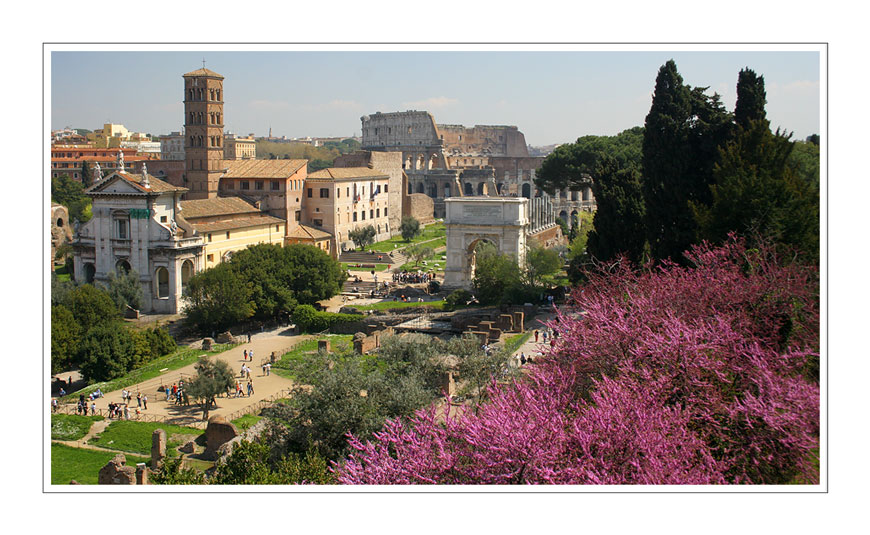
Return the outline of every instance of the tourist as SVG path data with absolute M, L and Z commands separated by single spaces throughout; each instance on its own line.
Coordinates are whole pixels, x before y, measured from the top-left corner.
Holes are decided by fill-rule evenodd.
M 166 395 L 166 401 L 169 402 L 173 394 L 172 391 L 171 387 L 167 386 L 164 386 L 164 391 Z
M 266 374 L 266 364 L 264 364 L 261 366 L 262 370 L 262 376 L 265 376 Z
M 58 408 L 58 402 L 56 398 L 52 398 L 51 404 L 53 413 L 54 412 L 57 412 Z
M 270 374 L 271 367 L 271 363 L 267 363 L 266 368 L 266 375 L 269 376 Z
M 252 336 L 250 331 L 248 331 L 247 334 L 247 342 L 249 343 L 251 342 L 251 338 Z
M 249 381 L 247 385 L 247 393 L 248 397 L 251 397 L 253 395 L 254 391 L 251 381 Z
M 124 418 L 125 420 L 129 420 L 129 409 L 127 404 L 125 404 L 123 409 L 124 413 Z M 137 418 L 140 413 L 138 407 L 136 411 L 137 416 Z
M 522 353 L 520 359 L 521 365 L 525 365 L 527 361 L 527 359 L 524 354 L 525 353 Z
M 137 392 L 137 407 L 141 407 L 142 403 L 141 394 L 140 392 Z
M 246 348 L 243 352 L 243 361 L 247 361 L 248 355 L 247 350 Z
M 143 396 L 143 407 L 146 411 L 147 409 L 147 400 L 148 402 L 147 394 Z
M 248 355 L 251 362 L 253 362 L 254 356 L 253 358 L 254 352 L 252 348 L 250 351 L 249 349 Z
M 96 414 L 96 407 L 95 403 L 92 402 L 91 407 L 91 414 L 92 416 Z
M 240 372 L 241 377 L 244 378 L 246 367 L 246 365 L 244 364 L 242 364 Z
M 539 331 L 537 330 L 535 330 L 534 333 L 535 342 L 537 343 L 539 338 Z
M 543 341 L 545 344 L 547 343 L 548 333 L 546 329 L 542 332 Z
M 63 387 L 60 387 L 59 392 L 59 396 L 62 397 L 66 395 L 66 392 Z

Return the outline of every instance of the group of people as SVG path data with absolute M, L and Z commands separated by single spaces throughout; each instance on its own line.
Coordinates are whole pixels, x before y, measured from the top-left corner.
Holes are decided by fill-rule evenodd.
M 243 352 L 243 359 L 246 363 L 248 361 L 253 362 L 254 349 L 253 351 L 253 349 L 247 350 L 249 349 L 245 349 Z
M 111 419 L 117 418 L 126 420 L 130 419 L 129 405 L 126 403 L 115 403 L 113 402 L 108 404 L 108 418 Z M 135 412 L 137 419 L 141 414 L 140 409 L 138 406 L 135 410 Z
M 165 388 L 167 402 L 174 400 L 177 405 L 189 405 L 189 398 L 187 393 L 184 388 L 184 381 L 182 378 L 177 384 L 173 383 L 171 387 L 167 386 Z
M 409 272 L 393 273 L 392 278 L 393 282 L 414 284 L 419 283 L 428 283 L 433 277 L 428 273 L 419 272 L 419 271 L 417 272 Z
M 541 336 L 545 345 L 549 340 L 550 347 L 554 347 L 556 338 L 557 340 L 559 336 L 559 332 L 548 327 L 541 331 L 535 330 L 534 333 L 535 342 L 538 343 Z
M 240 382 L 236 380 L 235 387 L 235 396 L 236 398 L 245 396 L 245 393 Z M 251 380 L 249 380 L 246 387 L 247 393 L 247 397 L 253 396 L 254 392 L 253 384 Z
M 143 395 L 141 392 L 137 392 L 136 397 L 137 404 L 137 408 L 142 408 L 147 410 L 147 405 L 148 399 L 147 394 Z M 125 405 L 131 403 L 132 403 L 132 392 L 126 391 L 126 389 L 122 391 L 122 400 Z

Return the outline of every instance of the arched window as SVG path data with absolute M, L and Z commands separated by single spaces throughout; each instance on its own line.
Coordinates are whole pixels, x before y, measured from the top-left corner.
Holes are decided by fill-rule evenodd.
M 191 260 L 187 259 L 182 263 L 181 274 L 181 279 L 182 289 L 186 289 L 188 282 L 194 273 L 194 266 Z
M 450 183 L 445 183 L 444 186 L 444 197 L 447 198 L 451 196 L 451 187 Z
M 477 191 L 478 195 L 484 195 L 484 184 L 485 183 L 481 182 L 479 184 L 478 182 Z
M 470 182 L 466 182 L 464 186 L 465 189 L 464 194 L 468 196 L 472 196 L 474 193 L 473 187 L 471 183 Z
M 531 187 L 529 183 L 525 183 L 523 184 L 522 185 L 522 196 L 526 198 L 531 198 Z
M 157 298 L 169 298 L 169 273 L 166 267 L 158 267 L 155 273 L 155 278 L 157 285 Z
M 122 271 L 125 273 L 129 273 L 131 269 L 131 267 L 128 261 L 124 259 L 120 259 L 122 260 L 117 261 L 115 267 L 116 271 Z

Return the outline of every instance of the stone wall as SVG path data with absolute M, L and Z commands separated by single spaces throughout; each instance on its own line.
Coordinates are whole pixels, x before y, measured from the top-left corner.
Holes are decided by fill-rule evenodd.
M 533 240 L 538 244 L 549 249 L 561 245 L 567 245 L 567 240 L 563 235 L 560 226 L 556 225 L 542 230 L 534 234 L 530 234 L 528 237 L 529 240 Z
M 418 220 L 422 225 L 434 221 L 434 200 L 426 194 L 416 193 L 411 195 L 405 194 L 403 196 L 402 217 L 413 217 Z

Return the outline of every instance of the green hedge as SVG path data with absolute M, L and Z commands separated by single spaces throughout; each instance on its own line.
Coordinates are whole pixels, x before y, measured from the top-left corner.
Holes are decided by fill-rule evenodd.
M 365 316 L 358 314 L 345 314 L 316 311 L 312 305 L 300 305 L 295 308 L 292 317 L 293 321 L 302 332 L 320 332 L 328 329 L 334 325 L 341 323 L 359 321 Z

